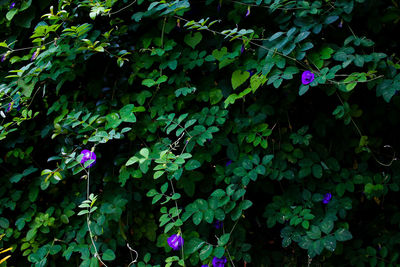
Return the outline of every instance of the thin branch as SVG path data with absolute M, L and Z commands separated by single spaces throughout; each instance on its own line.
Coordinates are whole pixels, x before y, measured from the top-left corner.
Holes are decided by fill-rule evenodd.
M 131 254 L 131 256 L 132 260 L 130 264 L 127 266 L 129 267 L 133 264 L 136 263 L 139 255 L 138 256 L 138 252 L 130 247 L 129 243 L 127 243 L 127 246 L 130 251 L 130 253 L 133 252 L 136 254 L 136 258 L 134 260 Z
M 184 243 L 182 242 L 181 252 L 182 256 L 182 258 L 184 266 L 185 266 L 184 259 Z M 179 211 L 179 209 L 177 204 L 177 200 L 174 200 L 176 209 L 177 210 L 177 214 L 178 220 L 180 220 Z M 173 195 L 174 193 L 175 195 L 175 191 L 174 186 L 171 179 L 170 181 L 169 179 L 171 186 Z M 180 232 L 182 233 L 181 227 L 179 227 Z
M 108 14 L 109 16 L 114 15 L 128 8 L 134 4 L 135 2 L 136 4 L 136 0 L 135 0 L 126 6 L 114 12 L 111 12 Z
M 390 167 L 393 163 L 394 161 L 399 160 L 396 158 L 396 154 L 393 148 L 389 145 L 385 145 L 384 148 L 392 148 L 393 152 L 393 154 L 392 158 L 389 163 L 384 163 L 379 160 L 378 159 L 375 154 L 372 150 L 368 145 L 365 145 L 365 146 L 370 152 L 375 161 L 379 164 L 386 167 Z M 363 136 L 364 136 L 356 123 L 350 115 L 350 119 L 352 123 L 356 129 L 361 138 Z M 339 94 L 336 91 L 336 94 L 340 101 L 343 106 L 344 104 L 344 103 Z
M 274 52 L 274 54 L 277 54 L 293 61 L 306 68 L 307 69 L 310 67 L 306 65 L 303 62 L 299 61 L 295 58 L 282 54 L 284 53 L 279 52 L 275 49 L 272 49 L 264 46 L 252 41 L 248 41 L 248 43 L 249 43 L 270 52 Z M 212 30 L 208 28 L 204 29 L 215 34 L 220 35 L 227 37 L 227 34 L 224 34 L 218 31 Z M 186 19 L 178 16 L 173 16 L 176 18 L 186 22 L 188 22 L 190 21 Z M 247 41 L 246 40 L 240 37 L 236 38 L 243 41 Z
M 39 48 L 55 42 L 58 40 L 64 39 L 63 38 L 62 36 L 61 38 L 54 40 L 48 42 L 41 45 L 28 47 L 22 48 L 14 49 L 7 47 L 11 53 L 14 52 L 22 51 L 25 50 L 29 50 L 33 48 Z M 0 55 L 1 56 L 2 56 L 6 54 L 8 52 L 1 54 Z
M 94 241 L 93 234 L 90 228 L 90 213 L 89 211 L 86 215 L 86 221 L 91 241 L 95 251 L 95 255 L 94 256 L 106 267 L 108 266 L 102 261 L 97 249 L 96 245 Z M 90 168 L 88 171 L 84 168 L 85 171 L 87 175 L 87 199 L 89 199 L 89 193 L 90 173 Z M 88 208 L 87 208 L 88 210 L 90 209 Z M 82 167 L 82 164 L 81 165 Z
M 230 2 L 231 2 L 242 5 L 249 6 L 265 8 L 278 10 L 282 10 L 286 11 L 290 10 L 294 10 L 305 9 L 301 7 L 288 8 L 274 7 L 276 8 L 266 5 L 261 5 L 253 4 L 249 4 L 238 1 L 230 0 Z

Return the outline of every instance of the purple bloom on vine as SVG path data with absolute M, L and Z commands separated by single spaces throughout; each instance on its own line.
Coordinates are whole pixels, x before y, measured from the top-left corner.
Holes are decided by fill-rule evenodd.
M 216 220 L 213 225 L 215 225 L 213 226 L 217 229 L 221 229 L 223 226 L 223 221 Z
M 179 235 L 173 234 L 175 235 L 171 235 L 167 240 L 168 244 L 173 250 L 177 250 L 181 249 L 182 246 L 184 242 L 183 238 Z
M 1 59 L 1 62 L 4 62 L 6 58 L 6 54 L 4 54 Z
M 343 24 L 343 20 L 342 19 L 338 25 L 339 28 L 342 28 Z
M 245 16 L 246 17 L 248 17 L 250 14 L 250 7 L 248 7 L 247 12 Z
M 323 200 L 321 201 L 325 204 L 327 204 L 331 201 L 332 197 L 332 194 L 330 193 L 326 193 L 328 194 L 325 194 Z
M 242 44 L 241 49 L 241 53 L 242 55 L 245 50 L 245 48 L 244 44 Z
M 311 83 L 314 79 L 314 74 L 312 72 L 308 71 L 304 71 L 302 74 L 302 83 L 305 85 L 307 85 Z
M 250 77 L 252 77 L 255 73 L 255 71 L 249 70 L 246 71 L 250 73 Z
M 14 2 L 10 4 L 9 9 L 13 9 L 15 6 L 15 2 Z
M 225 256 L 224 256 L 221 258 L 214 257 L 212 263 L 213 267 L 224 267 L 227 262 L 227 260 Z
M 37 56 L 37 51 L 35 51 L 32 56 L 31 59 L 31 61 L 35 60 Z
M 87 161 L 89 160 L 93 160 L 95 161 L 91 163 L 88 165 L 88 169 L 89 168 L 95 164 L 96 160 L 96 156 L 94 152 L 84 149 L 81 153 L 81 155 L 83 155 L 82 159 L 81 159 L 80 163 L 83 164 Z
M 10 102 L 8 105 L 8 107 L 6 111 L 6 113 L 10 112 L 13 106 L 13 102 Z
M 233 161 L 231 160 L 230 160 L 226 163 L 226 167 L 227 166 L 231 165 Z

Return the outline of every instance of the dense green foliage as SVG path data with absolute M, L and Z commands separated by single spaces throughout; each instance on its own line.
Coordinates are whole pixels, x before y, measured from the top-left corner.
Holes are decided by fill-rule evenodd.
M 400 209 L 398 202 L 400 171 L 395 152 L 399 149 L 400 97 L 396 95 L 400 88 L 399 59 L 396 54 L 400 42 L 394 38 L 399 32 L 400 0 L 320 0 L 316 1 L 258 0 L 153 1 L 109 0 L 10 1 L 0 0 L 0 103 L 1 107 L 0 144 L 0 234 L 5 234 L 0 243 L 1 248 L 13 247 L 12 256 L 2 265 L 17 266 L 127 266 L 135 261 L 135 266 L 211 266 L 212 258 L 226 256 L 229 266 L 399 266 L 400 236 Z M 166 239 L 173 234 L 181 234 L 185 242 L 181 251 L 173 251 Z M 309 85 L 302 84 L 302 72 L 309 70 L 316 77 Z M 92 150 L 98 158 L 81 163 L 83 149 Z M 216 221 L 223 221 L 223 228 L 215 228 Z M 327 193 L 331 193 L 332 199 L 323 203 Z

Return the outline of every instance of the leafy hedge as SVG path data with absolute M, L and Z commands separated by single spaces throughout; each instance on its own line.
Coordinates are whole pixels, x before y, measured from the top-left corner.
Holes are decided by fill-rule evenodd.
M 348 0 L 292 1 L 282 0 L 159 1 L 101 0 L 15 1 L 0 0 L 0 65 L 1 145 L 0 234 L 4 234 L 0 247 L 13 247 L 11 255 L 3 265 L 30 266 L 224 266 L 399 266 L 400 214 L 397 197 L 400 181 L 399 165 L 397 161 L 400 98 L 396 94 L 400 89 L 399 58 L 396 53 L 400 44 L 396 38 L 400 16 L 400 1 Z

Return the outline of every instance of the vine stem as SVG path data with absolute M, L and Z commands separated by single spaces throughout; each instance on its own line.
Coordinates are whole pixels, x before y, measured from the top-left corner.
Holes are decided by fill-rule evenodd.
M 93 234 L 90 228 L 90 213 L 89 211 L 86 215 L 86 221 L 91 241 L 95 251 L 95 256 L 105 267 L 109 267 L 102 261 L 97 249 L 93 236 Z M 90 178 L 90 168 L 87 172 L 86 168 L 85 171 L 87 175 L 87 199 L 89 199 L 89 195 L 90 191 L 89 192 Z M 88 210 L 90 209 L 88 208 L 87 208 Z
M 181 255 L 182 253 L 183 266 L 185 266 L 184 257 L 184 244 L 182 241 Z M 179 211 L 178 204 L 177 206 L 177 202 L 178 201 L 174 200 L 176 209 L 177 210 L 177 214 L 178 220 L 180 220 Z M 174 193 L 175 195 L 175 191 L 174 186 L 172 180 L 169 180 L 171 185 L 173 195 Z M 179 227 L 179 230 L 182 234 L 182 230 L 181 227 Z
M 136 0 L 132 1 L 131 3 L 124 7 L 114 12 L 111 12 L 108 14 L 109 16 L 114 15 L 128 8 L 135 3 L 136 3 Z
M 372 156 L 377 163 L 381 165 L 386 167 L 390 167 L 393 163 L 393 162 L 397 160 L 395 150 L 392 157 L 392 158 L 389 163 L 384 163 L 379 160 L 378 159 L 372 149 L 367 145 L 364 146 L 370 151 Z M 350 115 L 350 119 L 352 123 L 356 129 L 361 138 L 363 135 L 360 129 L 356 123 Z M 342 105 L 344 105 L 344 103 L 342 99 L 338 93 L 336 91 L 336 94 L 338 98 Z M 390 145 L 386 145 L 383 147 L 387 148 L 391 148 L 393 149 Z
M 309 69 L 309 66 L 305 65 L 304 63 L 300 61 L 295 58 L 285 55 L 284 54 L 277 51 L 275 50 L 277 49 L 271 49 L 269 48 L 252 41 L 249 41 L 247 42 L 258 47 L 266 50 L 267 51 L 274 52 L 274 53 L 289 59 L 297 63 L 303 67 L 307 69 Z M 227 34 L 221 33 L 222 32 L 212 30 L 208 28 L 204 29 L 215 34 L 221 35 L 227 37 Z M 184 18 L 175 15 L 174 17 L 183 21 L 188 22 L 190 21 Z M 240 37 L 236 38 L 243 41 L 247 41 L 246 40 Z
M 6 48 L 10 51 L 7 51 L 11 53 L 14 52 L 16 52 L 25 50 L 29 50 L 35 48 L 40 48 L 44 46 L 47 46 L 48 44 L 55 43 L 55 45 L 57 41 L 62 39 L 65 37 L 60 37 L 60 38 L 47 42 L 41 45 L 33 46 L 22 48 L 13 49 L 8 47 Z M 2 56 L 6 54 L 7 52 L 5 53 L 0 54 L 0 56 Z

